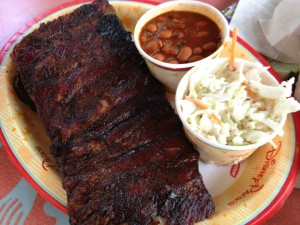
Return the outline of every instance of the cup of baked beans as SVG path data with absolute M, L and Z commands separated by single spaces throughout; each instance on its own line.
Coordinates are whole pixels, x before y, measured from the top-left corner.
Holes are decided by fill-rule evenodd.
M 196 1 L 171 1 L 155 6 L 148 11 L 140 18 L 135 27 L 134 34 L 134 41 L 139 53 L 143 56 L 150 71 L 159 81 L 163 83 L 166 89 L 170 93 L 175 93 L 179 82 L 186 72 L 196 65 L 200 61 L 217 57 L 223 49 L 229 37 L 229 29 L 227 20 L 219 10 L 208 4 Z

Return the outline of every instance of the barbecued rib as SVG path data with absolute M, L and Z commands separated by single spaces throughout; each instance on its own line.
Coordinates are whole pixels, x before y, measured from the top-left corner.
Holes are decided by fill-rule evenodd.
M 167 224 L 193 224 L 210 216 L 214 210 L 214 204 L 204 185 L 198 170 L 198 154 L 187 140 L 182 131 L 180 122 L 165 98 L 162 85 L 152 77 L 132 42 L 130 34 L 124 30 L 112 7 L 104 0 L 98 0 L 90 4 L 82 6 L 71 13 L 46 24 L 25 37 L 15 48 L 12 54 L 12 58 L 16 65 L 17 73 L 14 84 L 17 93 L 24 96 L 23 100 L 29 102 L 28 95 L 33 101 L 52 143 L 51 152 L 55 157 L 61 172 L 64 187 L 67 193 L 68 203 L 67 207 L 71 224 L 156 224 L 159 219 Z

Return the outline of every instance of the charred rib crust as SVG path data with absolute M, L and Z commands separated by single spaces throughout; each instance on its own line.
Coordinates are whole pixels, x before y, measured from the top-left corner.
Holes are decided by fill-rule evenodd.
M 169 225 L 193 224 L 210 216 L 214 210 L 214 204 L 204 185 L 198 170 L 198 154 L 184 136 L 180 122 L 165 98 L 162 85 L 151 76 L 146 66 L 131 40 L 130 33 L 124 30 L 120 21 L 115 15 L 112 7 L 104 0 L 96 0 L 94 3 L 82 6 L 71 13 L 46 24 L 25 37 L 15 48 L 11 56 L 16 65 L 18 74 L 15 79 L 14 86 L 17 92 L 26 103 L 34 102 L 37 112 L 41 118 L 52 143 L 51 152 L 55 157 L 63 178 L 63 186 L 67 192 L 68 203 L 67 207 L 71 224 L 155 224 L 154 219 L 161 217 Z

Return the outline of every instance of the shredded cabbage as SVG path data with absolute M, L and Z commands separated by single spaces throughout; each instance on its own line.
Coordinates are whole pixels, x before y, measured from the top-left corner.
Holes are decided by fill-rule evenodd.
M 190 76 L 189 93 L 180 103 L 184 118 L 195 131 L 210 140 L 226 145 L 244 145 L 256 143 L 269 139 L 271 133 L 277 129 L 280 121 L 287 114 L 300 110 L 300 104 L 291 96 L 292 90 L 293 79 L 283 83 L 279 86 L 271 86 L 264 84 L 260 75 L 266 68 L 258 65 L 254 68 L 249 68 L 242 63 L 238 64 L 235 71 L 229 71 L 229 61 L 225 59 L 214 68 L 208 66 L 204 67 L 200 67 Z M 201 107 L 190 99 L 196 99 L 201 102 L 201 105 L 208 106 L 205 108 Z M 283 135 L 282 128 L 277 134 Z M 216 116 L 222 122 L 216 122 Z

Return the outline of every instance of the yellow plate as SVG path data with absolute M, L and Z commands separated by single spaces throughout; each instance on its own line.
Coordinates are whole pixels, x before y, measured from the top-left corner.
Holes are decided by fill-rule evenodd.
M 274 141 L 279 147 L 275 149 L 269 145 L 265 145 L 258 150 L 248 159 L 240 164 L 224 167 L 220 167 L 199 162 L 199 167 L 207 187 L 214 198 L 216 206 L 216 212 L 211 218 L 200 223 L 201 224 L 243 224 L 249 222 L 253 224 L 264 221 L 278 210 L 291 191 L 299 169 L 299 129 L 295 128 L 294 124 L 299 124 L 299 114 L 289 115 L 284 128 L 285 134 L 283 138 L 277 136 Z M 11 159 L 17 168 L 32 186 L 47 200 L 64 212 L 66 212 L 66 194 L 61 185 L 61 179 L 53 159 L 49 153 L 50 142 L 37 115 L 26 105 L 20 101 L 13 89 L 12 82 L 15 73 L 15 69 L 9 56 L 14 46 L 26 35 L 39 27 L 39 23 L 50 21 L 73 10 L 83 4 L 90 4 L 81 0 L 62 5 L 36 18 L 28 24 L 10 40 L 0 53 L 1 64 L 0 69 L 0 93 L 1 97 L 0 106 L 0 122 L 1 128 L 0 135 L 3 143 Z M 110 3 L 115 7 L 118 16 L 127 30 L 132 32 L 136 23 L 140 16 L 152 7 L 151 2 L 119 2 L 115 1 Z M 236 57 L 244 58 L 253 61 L 257 61 L 267 66 L 267 62 L 242 40 L 238 39 L 239 43 L 237 47 Z M 230 54 L 228 45 L 220 55 L 226 57 Z M 271 68 L 271 72 L 278 80 L 278 76 Z

